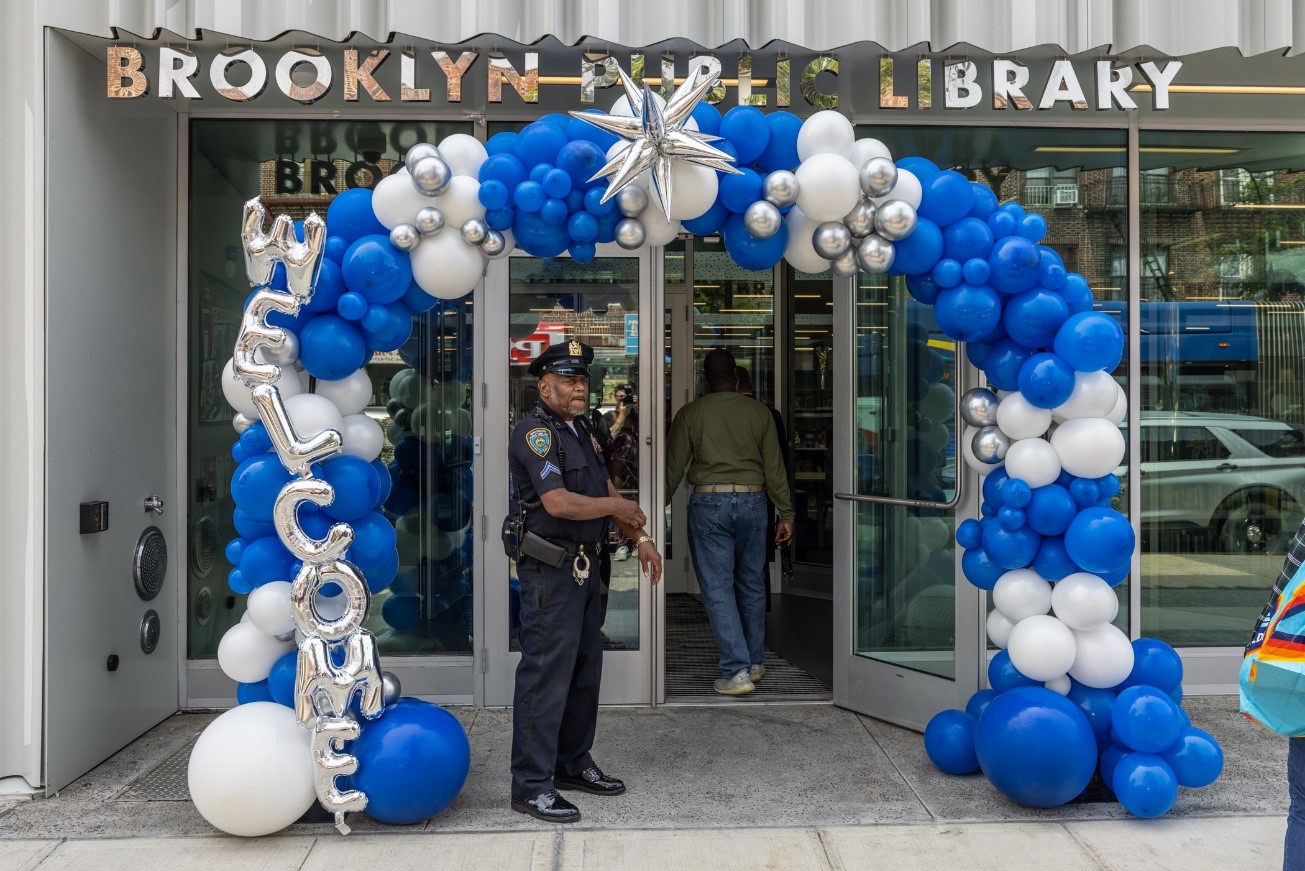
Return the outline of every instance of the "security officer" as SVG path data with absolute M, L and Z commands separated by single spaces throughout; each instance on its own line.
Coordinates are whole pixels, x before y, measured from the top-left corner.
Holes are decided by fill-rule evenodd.
M 589 368 L 594 349 L 575 340 L 551 346 L 531 363 L 528 372 L 539 378 L 539 403 L 512 431 L 509 450 L 513 511 L 504 524 L 504 538 L 514 550 L 521 589 L 519 644 L 521 652 L 514 695 L 511 804 L 514 810 L 551 822 L 577 822 L 581 812 L 556 791 L 569 788 L 599 795 L 619 795 L 626 789 L 622 781 L 604 774 L 590 755 L 595 733 L 602 662 L 600 599 L 596 567 L 612 521 L 636 543 L 641 566 L 653 585 L 659 582 L 663 567 L 653 539 L 642 529 L 647 520 L 636 502 L 623 498 L 609 480 L 605 463 L 587 421 Z

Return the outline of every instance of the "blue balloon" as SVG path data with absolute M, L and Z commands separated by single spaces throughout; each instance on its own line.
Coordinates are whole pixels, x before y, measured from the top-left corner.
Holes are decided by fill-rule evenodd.
M 239 567 L 244 583 L 252 589 L 273 581 L 286 581 L 292 579 L 292 564 L 296 561 L 277 535 L 273 535 L 248 542 L 241 553 Z
M 1064 286 L 1067 274 L 1061 257 L 1055 250 L 1043 245 L 1037 245 L 1040 261 L 1038 277 L 1038 284 L 1048 289 L 1057 290 Z
M 490 228 L 501 231 L 511 229 L 515 220 L 516 213 L 514 209 L 510 207 L 503 207 L 505 208 L 487 210 L 485 221 Z
M 608 243 L 614 241 L 616 228 L 619 223 L 624 217 L 619 210 L 613 209 L 607 213 L 599 216 L 599 223 L 597 236 L 594 241 L 597 243 Z
M 592 242 L 597 235 L 598 229 L 598 219 L 593 215 L 585 211 L 581 211 L 571 215 L 567 223 L 568 234 L 573 241 L 581 243 Z
M 1042 215 L 1035 213 L 1029 213 L 1020 218 L 1017 227 L 1017 234 L 1022 237 L 1036 244 L 1040 242 L 1047 233 L 1047 222 Z
M 979 765 L 975 750 L 975 731 L 977 723 L 975 717 L 964 711 L 951 709 L 942 711 L 932 717 L 926 727 L 923 737 L 924 746 L 929 759 L 941 770 L 952 775 L 968 775 L 977 770 Z
M 933 276 L 928 274 L 909 275 L 906 279 L 907 289 L 916 300 L 927 305 L 934 305 L 939 294 L 944 289 L 937 282 Z
M 965 281 L 972 284 L 987 284 L 991 276 L 991 268 L 986 260 L 976 257 L 968 260 L 963 264 L 962 275 Z
M 273 665 L 266 682 L 271 700 L 284 706 L 293 708 L 295 703 L 295 684 L 298 654 L 298 650 L 291 650 L 279 657 Z
M 695 218 L 689 219 L 682 222 L 683 227 L 689 232 L 696 236 L 702 236 L 713 235 L 721 230 L 731 215 L 730 211 L 718 197 L 712 204 L 705 213 Z
M 1190 788 L 1200 788 L 1210 785 L 1220 776 L 1224 762 L 1224 754 L 1218 742 L 1208 732 L 1188 725 L 1181 729 L 1178 738 L 1159 755 L 1171 768 L 1179 785 Z
M 957 544 L 963 548 L 968 549 L 981 546 L 982 529 L 977 520 L 970 518 L 959 524 L 956 530 L 955 537 Z
M 546 194 L 551 198 L 565 198 L 572 190 L 572 177 L 566 170 L 554 168 L 545 173 L 541 183 Z M 596 146 L 588 145 L 596 151 Z
M 961 264 L 956 260 L 945 257 L 937 262 L 932 271 L 932 279 L 940 288 L 953 288 L 960 284 L 963 277 Z
M 991 269 L 990 283 L 1000 292 L 1008 294 L 1016 294 L 1032 288 L 1036 282 L 1041 261 L 1037 248 L 1031 241 L 1019 236 L 1006 236 L 995 241 L 987 259 Z
M 962 341 L 980 339 L 990 332 L 1001 317 L 1002 303 L 997 293 L 988 286 L 961 285 L 941 291 L 936 299 L 934 312 L 940 329 L 951 338 Z
M 269 702 L 273 701 L 268 685 L 268 679 L 252 683 L 241 682 L 237 684 L 237 703 L 242 705 L 256 702 L 265 701 Z
M 1033 569 L 1044 578 L 1054 582 L 1082 569 L 1071 559 L 1066 549 L 1063 537 L 1059 536 L 1044 536 L 1042 540 L 1032 565 Z
M 385 554 L 380 561 L 369 568 L 366 574 L 366 582 L 371 593 L 376 594 L 387 589 L 397 575 L 399 567 L 399 556 L 396 548 Z
M 1110 372 L 1117 368 L 1123 357 L 1125 339 L 1122 328 L 1114 317 L 1101 312 L 1087 311 L 1071 315 L 1060 327 L 1054 338 L 1054 349 L 1074 370 L 1089 372 L 1102 370 Z
M 412 315 L 418 315 L 430 310 L 439 304 L 440 300 L 427 294 L 414 280 L 400 301 Z
M 1157 638 L 1138 638 L 1132 642 L 1134 653 L 1134 666 L 1128 677 L 1119 685 L 1119 689 L 1144 685 L 1154 687 L 1167 694 L 1181 687 L 1183 676 L 1183 663 L 1175 649 Z
M 383 460 L 379 458 L 373 460 L 370 464 L 376 473 L 380 488 L 377 498 L 378 505 L 387 499 L 393 487 L 393 483 L 388 469 Z
M 502 154 L 506 154 L 515 157 L 516 145 L 518 133 L 510 131 L 504 131 L 495 134 L 488 139 L 485 144 L 486 151 L 490 157 Z M 482 181 L 484 176 L 480 176 Z
M 943 254 L 943 240 L 941 231 L 936 224 L 926 218 L 918 218 L 915 229 L 909 237 L 893 243 L 895 252 L 893 269 L 908 276 L 930 272 Z
M 338 263 L 328 258 L 323 258 L 320 265 L 312 296 L 303 306 L 309 310 L 315 312 L 328 312 L 334 310 L 338 301 L 347 288 L 344 281 L 342 270 Z
M 983 478 L 981 486 L 981 493 L 985 502 L 1000 507 L 1004 505 L 1003 489 L 1010 477 L 1004 467 L 999 467 Z
M 1010 658 L 1008 651 L 1000 649 L 989 662 L 987 670 L 988 681 L 991 688 L 999 694 L 1021 687 L 1041 687 L 1040 683 L 1024 675 L 1015 667 Z
M 353 291 L 349 291 L 341 295 L 337 303 L 337 312 L 340 317 L 350 321 L 361 321 L 370 309 L 367 300 L 362 294 Z
M 1031 350 L 1008 338 L 994 342 L 984 360 L 983 369 L 989 381 L 998 389 L 1012 391 L 1019 389 L 1019 375 L 1024 363 L 1034 354 Z
M 327 209 L 326 221 L 331 237 L 340 238 L 349 243 L 368 235 L 389 234 L 387 230 L 376 217 L 372 208 L 372 191 L 367 188 L 352 188 L 342 192 L 333 199 Z
M 570 215 L 584 210 L 585 196 L 586 190 L 574 186 L 564 199 Z
M 1120 492 L 1121 486 L 1119 478 L 1112 473 L 1095 480 L 1102 498 L 1110 499 Z
M 592 242 L 576 242 L 569 247 L 569 251 L 573 260 L 577 263 L 583 264 L 591 262 L 596 257 L 596 245 Z
M 277 534 L 271 519 L 270 506 L 267 518 L 255 518 L 240 507 L 233 509 L 233 525 L 240 536 L 249 539 L 259 538 Z M 232 490 L 234 498 L 236 484 L 233 477 Z M 282 481 L 277 487 L 283 486 L 286 481 Z M 276 496 L 272 495 L 273 504 Z M 281 465 L 278 460 L 277 465 Z M 239 465 L 237 471 L 239 474 Z M 240 465 L 244 465 L 243 461 Z
M 745 269 L 754 270 L 763 270 L 770 269 L 782 259 L 788 242 L 788 231 L 787 224 L 781 224 L 779 231 L 775 235 L 765 239 L 760 239 L 749 233 L 744 225 L 742 215 L 735 214 L 727 222 L 723 231 L 723 235 L 726 251 L 734 262 Z
M 1100 492 L 1094 480 L 1081 478 L 1076 478 L 1069 486 L 1069 493 L 1078 507 L 1087 507 L 1096 504 L 1100 497 Z
M 751 204 L 763 198 L 763 179 L 756 171 L 746 167 L 739 170 L 739 174 L 727 174 L 720 178 L 718 199 L 732 212 L 740 214 L 746 211 Z
M 999 694 L 995 689 L 987 688 L 978 691 L 972 694 L 966 705 L 965 711 L 977 720 L 981 715 L 991 701 L 996 698 Z
M 966 355 L 971 364 L 978 368 L 983 368 L 988 354 L 992 346 L 983 342 L 971 342 L 965 344 Z
M 1018 388 L 1028 402 L 1040 408 L 1051 409 L 1064 403 L 1069 399 L 1075 384 L 1074 370 L 1065 361 L 1055 354 L 1043 352 L 1032 355 L 1021 366 L 1018 378 Z
M 503 182 L 496 179 L 491 179 L 480 183 L 478 194 L 479 201 L 487 210 L 503 208 L 508 204 L 511 198 L 511 193 L 508 188 Z
M 349 778 L 349 786 L 368 795 L 366 813 L 379 821 L 395 825 L 414 824 L 433 817 L 451 804 L 465 783 L 470 767 L 471 749 L 465 731 L 453 715 L 434 704 L 412 698 L 403 698 L 387 708 L 378 720 L 364 725 L 361 736 L 349 746 L 349 750 L 358 760 L 358 771 Z
M 356 456 L 340 455 L 324 461 L 318 467 L 318 476 L 332 485 L 335 490 L 335 500 L 319 509 L 333 520 L 350 522 L 370 514 L 378 503 L 381 491 L 379 476 L 370 462 Z
M 1035 288 L 1015 295 L 1008 300 L 1004 310 L 1003 322 L 1009 337 L 1029 348 L 1051 348 L 1057 335 L 1057 331 L 1069 316 L 1068 309 L 1062 297 L 1052 291 Z
M 292 476 L 275 454 L 263 453 L 252 457 L 239 464 L 232 478 L 231 492 L 240 512 L 255 521 L 271 521 L 274 503 L 283 486 L 290 481 Z M 241 531 L 245 537 L 252 537 L 248 533 Z
M 986 527 L 983 536 L 983 548 L 993 562 L 1008 570 L 1024 568 L 1033 562 L 1041 542 L 1041 536 L 1029 528 L 1008 529 L 999 522 Z
M 1018 530 L 1024 527 L 1026 522 L 1025 512 L 1021 509 L 1007 506 L 1002 508 L 998 511 L 997 518 L 999 523 L 1002 528 L 1008 531 Z
M 922 201 L 917 211 L 918 215 L 932 221 L 942 227 L 958 222 L 968 214 L 973 205 L 974 196 L 971 184 L 963 175 L 952 170 L 943 170 L 927 180 L 922 179 Z
M 1120 759 L 1130 751 L 1122 746 L 1111 743 L 1107 737 L 1107 742 L 1104 746 L 1100 755 L 1099 770 L 1102 779 L 1108 788 L 1113 791 L 1113 775 Z
M 420 623 L 420 614 L 421 596 L 406 594 L 391 594 L 382 605 L 382 618 L 388 625 L 397 630 L 406 630 L 415 628 Z
M 999 202 L 996 194 L 988 185 L 977 182 L 970 182 L 974 198 L 969 215 L 984 221 L 998 208 Z
M 616 199 L 610 199 L 606 202 L 602 202 L 605 191 L 605 187 L 594 187 L 584 193 L 584 208 L 591 214 L 597 217 L 601 217 L 616 209 Z
M 1069 802 L 1082 793 L 1091 780 L 1097 765 L 1096 743 L 1091 727 L 1083 713 L 1073 702 L 1055 692 L 1039 687 L 1018 687 L 1000 695 L 990 703 L 979 720 L 976 731 L 976 752 L 981 768 L 996 788 L 1014 801 L 1033 807 L 1053 807 Z
M 992 561 L 981 547 L 966 549 L 962 557 L 962 568 L 964 576 L 976 587 L 983 590 L 992 590 L 997 581 L 1006 570 Z
M 570 142 L 562 148 L 557 157 L 558 169 L 566 173 L 572 185 L 576 188 L 582 188 L 590 184 L 590 180 L 605 163 L 605 152 L 592 142 L 584 140 Z
M 916 176 L 923 189 L 929 180 L 938 174 L 940 170 L 936 164 L 926 158 L 919 156 L 909 156 L 896 161 L 896 165 L 899 170 L 909 171 Z
M 1030 527 L 1039 534 L 1045 536 L 1056 536 L 1063 535 L 1079 509 L 1068 490 L 1056 484 L 1050 484 L 1033 490 L 1026 512 L 1027 521 Z
M 722 118 L 720 110 L 713 104 L 701 101 L 694 108 L 691 116 L 696 123 L 700 133 L 711 135 L 719 135 Z
M 1001 485 L 1001 496 L 1005 505 L 1016 508 L 1023 508 L 1029 505 L 1032 499 L 1033 492 L 1026 481 L 1014 478 L 1010 478 Z
M 552 165 L 548 163 L 540 163 L 531 168 L 529 175 L 529 180 L 537 183 L 542 186 L 544 179 L 548 172 L 553 169 Z
M 1014 236 L 1018 228 L 1018 222 L 1015 216 L 1000 208 L 991 213 L 986 220 L 996 240 Z
M 518 134 L 516 145 L 517 156 L 525 167 L 532 168 L 540 164 L 553 164 L 560 151 L 568 142 L 567 133 L 557 126 L 546 122 L 537 121 L 526 126 Z
M 1136 751 L 1147 753 L 1160 753 L 1176 741 L 1182 726 L 1176 705 L 1165 692 L 1150 686 L 1140 685 L 1126 688 L 1119 693 L 1112 712 L 1112 727 L 1119 742 Z
M 541 184 L 536 181 L 529 180 L 519 183 L 514 191 L 513 201 L 517 209 L 526 213 L 535 213 L 540 211 L 548 198 Z
M 1074 518 L 1064 536 L 1066 550 L 1071 559 L 1086 571 L 1100 573 L 1112 571 L 1131 558 L 1135 543 L 1134 531 L 1127 518 L 1110 508 L 1094 506 L 1085 508 Z
M 1125 753 L 1115 765 L 1112 780 L 1112 787 L 1118 800 L 1130 813 L 1142 818 L 1152 818 L 1160 816 L 1169 811 L 1177 801 L 1178 783 L 1173 771 L 1161 757 L 1148 753 Z
M 553 125 L 564 131 L 567 129 L 571 120 L 570 116 L 564 113 L 549 113 L 537 119 L 539 122 L 548 123 Z
M 1091 290 L 1085 279 L 1079 273 L 1067 273 L 1064 285 L 1060 290 L 1072 315 L 1090 311 L 1093 309 L 1094 298 Z
M 565 227 L 569 212 L 566 202 L 562 199 L 550 197 L 544 203 L 539 213 L 545 222 L 554 225 L 559 225 Z
M 736 150 L 738 166 L 743 167 L 752 164 L 765 150 L 769 143 L 770 129 L 764 113 L 755 106 L 736 106 L 725 113 L 720 125 L 719 134 L 730 142 Z
M 238 442 L 244 446 L 248 456 L 266 452 L 272 449 L 272 441 L 262 421 L 256 421 L 240 435 Z
M 512 227 L 518 247 L 537 258 L 555 257 L 566 250 L 571 240 L 564 225 L 551 224 L 536 212 L 519 211 Z
M 478 172 L 478 180 L 483 184 L 490 181 L 500 182 L 510 193 L 521 183 L 528 179 L 528 169 L 513 153 L 499 153 L 492 155 L 483 162 Z
M 238 537 L 229 541 L 224 551 L 225 559 L 234 566 L 239 564 L 242 555 L 250 540 L 243 537 Z
M 359 322 L 363 329 L 365 334 L 383 329 L 387 325 L 389 318 L 388 310 L 383 305 L 371 305 Z
M 398 301 L 406 291 L 413 279 L 409 255 L 393 246 L 387 236 L 369 235 L 356 240 L 345 254 L 342 267 L 344 281 L 350 290 L 362 294 L 372 304 L 382 304 Z
M 763 171 L 767 173 L 779 170 L 794 170 L 801 164 L 797 149 L 797 141 L 803 120 L 791 112 L 780 110 L 764 116 L 769 130 L 769 137 L 765 148 L 756 160 Z
M 1098 749 L 1102 750 L 1109 745 L 1113 711 L 1116 695 L 1112 690 L 1089 687 L 1076 681 L 1072 681 L 1070 691 L 1066 696 L 1083 711 L 1092 729 L 1097 742 Z
M 316 317 L 304 326 L 300 334 L 300 362 L 309 373 L 317 378 L 327 380 L 341 380 L 364 366 L 369 356 L 363 335 L 357 327 L 336 315 L 324 314 Z
M 572 118 L 567 128 L 568 137 L 573 141 L 588 141 L 593 143 L 604 153 L 621 138 L 616 135 L 577 118 Z M 583 110 L 588 114 L 601 113 L 597 109 Z
M 965 217 L 951 224 L 943 233 L 945 255 L 961 264 L 975 258 L 986 258 L 993 244 L 992 231 L 984 221 L 973 217 Z
M 369 574 L 374 570 L 385 566 L 396 551 L 396 539 L 394 526 L 380 513 L 373 512 L 351 523 L 354 529 L 354 542 L 346 552 L 346 557 L 364 572 Z M 390 579 L 394 578 L 391 572 Z

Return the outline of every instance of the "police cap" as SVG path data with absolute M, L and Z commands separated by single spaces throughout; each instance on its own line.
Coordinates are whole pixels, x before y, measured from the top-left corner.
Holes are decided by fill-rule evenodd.
M 594 359 L 593 348 L 576 340 L 553 344 L 532 361 L 528 369 L 529 374 L 538 377 L 549 373 L 567 376 L 589 376 L 589 365 Z

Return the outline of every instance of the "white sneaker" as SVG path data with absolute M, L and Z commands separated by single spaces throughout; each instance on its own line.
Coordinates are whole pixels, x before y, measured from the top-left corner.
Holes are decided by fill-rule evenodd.
M 726 695 L 735 696 L 745 695 L 753 692 L 756 688 L 750 678 L 750 673 L 748 669 L 742 669 L 731 677 L 717 679 L 714 683 L 715 692 Z
M 614 561 L 623 561 L 629 558 L 630 554 L 630 548 L 625 545 L 620 545 L 615 551 L 612 557 Z
M 749 669 L 749 675 L 750 679 L 754 684 L 759 682 L 766 675 L 766 667 L 762 664 L 752 664 Z

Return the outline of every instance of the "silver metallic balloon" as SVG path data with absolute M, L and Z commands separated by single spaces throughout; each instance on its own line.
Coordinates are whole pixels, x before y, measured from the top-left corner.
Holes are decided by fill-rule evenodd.
M 349 716 L 352 695 L 359 694 L 359 710 L 367 719 L 373 719 L 382 712 L 383 682 L 374 635 L 363 630 L 349 634 L 336 652 L 337 661 L 332 659 L 329 645 L 323 637 L 306 636 L 300 645 L 296 682 L 296 718 L 303 727 L 311 727 L 318 718 Z M 336 665 L 340 651 L 344 653 L 343 663 Z
M 985 464 L 996 465 L 1004 459 L 1011 445 L 1011 439 L 996 426 L 985 426 L 974 433 L 971 446 L 975 457 Z
M 415 220 L 415 227 L 421 235 L 433 235 L 442 230 L 445 224 L 445 218 L 442 211 L 434 207 L 424 207 L 417 212 Z
M 277 242 L 281 262 L 285 268 L 287 287 L 291 294 L 302 302 L 306 302 L 311 298 L 325 245 L 326 235 L 325 221 L 314 212 L 302 221 L 303 242 L 298 241 L 295 228 L 286 215 L 279 216 L 274 225 L 274 233 L 282 217 L 287 219 L 282 231 L 282 235 Z
M 358 789 L 340 790 L 336 777 L 348 777 L 357 772 L 359 762 L 354 755 L 339 750 L 345 742 L 354 740 L 359 736 L 361 728 L 351 715 L 341 717 L 319 718 L 315 725 L 310 747 L 311 757 L 314 762 L 314 787 L 320 804 L 327 811 L 335 814 L 337 828 L 343 835 L 352 831 L 345 821 L 345 814 L 362 812 L 368 805 L 368 796 Z
M 874 222 L 877 209 L 876 203 L 868 199 L 862 199 L 843 220 L 853 237 L 859 239 L 869 235 L 874 232 L 875 228 Z
M 393 672 L 382 671 L 382 697 L 384 706 L 389 707 L 399 700 L 402 696 L 402 688 L 400 680 Z
M 409 148 L 405 155 L 405 165 L 411 175 L 417 163 L 424 159 L 433 157 L 442 159 L 442 154 L 436 146 L 430 143 L 416 143 Z
M 503 234 L 497 230 L 490 229 L 487 232 L 484 239 L 480 244 L 483 252 L 486 256 L 493 257 L 497 256 L 503 253 L 506 247 L 506 240 Z
M 256 422 L 256 418 L 241 413 L 237 413 L 233 416 L 232 423 L 233 427 L 238 434 L 242 434 L 251 426 Z
M 759 239 L 769 238 L 778 233 L 783 223 L 783 217 L 776 205 L 764 200 L 760 200 L 751 204 L 744 213 L 744 226 L 751 235 Z
M 893 161 L 883 157 L 873 157 L 865 162 L 859 170 L 859 177 L 860 185 L 864 194 L 869 197 L 882 197 L 889 193 L 897 183 L 898 171 Z
M 464 222 L 461 228 L 461 234 L 464 241 L 472 245 L 479 245 L 484 242 L 489 231 L 489 227 L 484 220 L 477 218 L 471 218 Z
M 821 222 L 812 233 L 812 244 L 818 254 L 829 261 L 838 257 L 850 249 L 852 245 L 852 237 L 847 227 L 840 221 Z
M 646 239 L 646 232 L 644 226 L 636 217 L 625 217 L 615 227 L 615 241 L 625 250 L 635 250 L 642 246 Z
M 888 200 L 877 207 L 874 221 L 876 231 L 887 240 L 894 241 L 904 239 L 914 231 L 917 221 L 916 210 L 908 203 L 901 200 Z
M 632 184 L 624 187 L 617 193 L 616 198 L 618 208 L 623 216 L 631 218 L 638 217 L 647 208 L 649 200 L 647 191 L 640 186 Z
M 404 251 L 412 251 L 420 241 L 420 233 L 414 225 L 406 224 L 400 224 L 391 229 L 389 237 L 391 243 L 394 247 Z
M 370 604 L 370 593 L 358 570 L 347 561 L 338 560 L 322 565 L 305 562 L 292 583 L 291 594 L 292 615 L 297 629 L 309 636 L 317 636 L 329 642 L 341 641 L 355 633 L 364 623 Z M 342 595 L 346 596 L 344 609 L 340 616 L 329 620 L 318 612 L 315 593 L 327 582 L 334 582 L 342 588 Z
M 778 170 L 768 174 L 763 183 L 763 196 L 765 200 L 779 207 L 789 206 L 796 203 L 800 189 L 800 185 L 796 176 L 793 172 L 786 170 Z
M 994 392 L 985 388 L 973 388 L 965 393 L 962 397 L 960 409 L 962 418 L 971 426 L 980 427 L 994 426 L 997 422 L 997 408 L 1000 401 Z
M 876 234 L 872 234 L 861 240 L 856 250 L 857 263 L 861 271 L 873 274 L 883 274 L 891 267 L 895 257 L 895 250 L 891 242 Z
M 452 171 L 446 162 L 438 157 L 426 157 L 416 162 L 410 172 L 413 185 L 418 191 L 427 196 L 437 196 L 445 192 L 452 178 Z
M 831 261 L 831 268 L 834 275 L 841 277 L 851 277 L 856 275 L 858 271 L 858 266 L 856 256 L 856 249 L 849 247 L 849 249 L 839 256 Z
M 281 374 L 277 364 L 257 362 L 256 353 L 260 350 L 279 350 L 285 347 L 287 330 L 269 325 L 268 316 L 274 311 L 294 317 L 299 311 L 301 302 L 289 294 L 265 288 L 254 292 L 242 316 L 233 356 L 234 373 L 252 387 L 254 383 L 274 381 Z
M 274 502 L 273 511 L 274 528 L 283 543 L 298 560 L 319 562 L 337 560 L 350 547 L 354 539 L 353 529 L 348 523 L 336 523 L 328 529 L 325 539 L 316 539 L 308 535 L 300 523 L 298 509 L 301 502 L 309 502 L 318 506 L 328 505 L 335 501 L 335 488 L 327 481 L 317 478 L 305 478 L 289 482 L 282 489 Z
M 253 401 L 259 412 L 260 417 L 283 465 L 293 473 L 303 476 L 309 474 L 312 464 L 336 455 L 342 451 L 341 433 L 333 429 L 323 431 L 306 440 L 298 437 L 289 418 L 285 404 L 278 388 L 271 384 L 259 384 L 253 388 Z
M 256 350 L 255 357 L 257 361 L 269 363 L 281 366 L 292 366 L 298 361 L 300 348 L 298 335 L 291 331 L 286 329 L 284 342 L 279 346 L 267 344 L 260 347 Z

